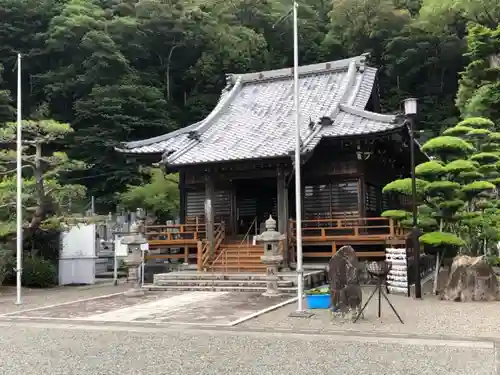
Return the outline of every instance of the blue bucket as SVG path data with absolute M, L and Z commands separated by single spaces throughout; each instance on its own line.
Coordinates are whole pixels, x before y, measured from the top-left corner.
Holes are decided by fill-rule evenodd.
M 331 303 L 331 299 L 329 294 L 318 294 L 314 295 L 306 295 L 306 299 L 307 303 L 309 309 L 327 309 L 330 307 Z

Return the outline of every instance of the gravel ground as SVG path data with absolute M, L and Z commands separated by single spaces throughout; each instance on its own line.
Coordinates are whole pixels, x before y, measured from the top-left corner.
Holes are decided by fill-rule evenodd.
M 361 375 L 400 375 L 494 375 L 494 359 L 495 351 L 492 343 L 466 343 L 451 345 L 420 342 L 389 341 L 349 340 L 342 336 L 330 336 L 240 332 L 178 330 L 163 331 L 159 328 L 153 328 L 144 332 L 118 330 L 108 326 L 95 329 L 90 327 L 78 329 L 70 325 L 29 327 L 25 324 L 7 325 L 3 323 L 0 339 L 0 365 L 2 374 L 44 375 L 141 375 L 145 374 L 164 375 L 239 374 L 243 375 L 272 374 L 281 375 L 291 373 Z
M 500 316 L 500 302 L 477 302 L 463 303 L 440 301 L 434 296 L 425 296 L 423 300 L 416 300 L 400 295 L 389 295 L 389 298 L 405 323 L 401 325 L 384 299 L 382 302 L 382 316 L 380 320 L 377 316 L 377 297 L 373 298 L 365 311 L 365 319 L 360 319 L 356 324 L 337 318 L 333 318 L 331 313 L 326 310 L 310 310 L 315 314 L 310 318 L 292 318 L 287 315 L 296 310 L 297 304 L 292 304 L 260 316 L 255 319 L 245 322 L 240 325 L 243 329 L 256 328 L 263 329 L 267 327 L 297 330 L 313 330 L 334 332 L 339 330 L 348 331 L 409 334 L 457 336 L 464 337 L 493 337 L 500 338 L 499 320 Z M 366 288 L 363 293 L 365 301 L 368 297 L 371 288 Z

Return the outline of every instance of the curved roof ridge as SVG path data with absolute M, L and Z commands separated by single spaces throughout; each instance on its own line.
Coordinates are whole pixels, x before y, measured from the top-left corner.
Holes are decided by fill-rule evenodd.
M 324 73 L 337 70 L 348 69 L 352 62 L 354 64 L 364 70 L 368 54 L 363 54 L 358 56 L 340 60 L 321 63 L 302 66 L 298 66 L 299 73 L 299 77 L 310 74 Z M 250 73 L 238 74 L 228 74 L 227 78 L 234 83 L 239 79 L 244 83 L 264 81 L 280 78 L 287 78 L 293 76 L 293 67 L 289 68 L 285 68 L 273 70 Z
M 344 104 L 340 103 L 340 110 L 352 114 L 357 115 L 361 117 L 375 121 L 385 122 L 392 123 L 396 121 L 397 116 L 388 114 L 381 114 L 354 107 L 349 105 Z
M 242 80 L 238 78 L 236 82 L 233 86 L 229 91 L 224 97 L 220 99 L 216 106 L 206 118 L 200 122 L 200 126 L 196 130 L 200 136 L 202 134 L 210 127 L 210 123 L 220 114 L 222 109 L 234 99 L 236 95 L 239 91 L 242 85 Z M 200 140 L 194 139 L 188 144 L 184 147 L 176 151 L 169 156 L 169 160 L 173 161 L 189 150 L 197 144 Z M 170 151 L 166 151 L 167 155 Z
M 174 137 L 187 133 L 196 129 L 203 121 L 200 121 L 193 124 L 187 126 L 165 134 L 141 140 L 135 141 L 125 142 L 120 145 L 125 149 L 129 149 L 138 147 L 147 146 L 156 143 L 168 140 Z

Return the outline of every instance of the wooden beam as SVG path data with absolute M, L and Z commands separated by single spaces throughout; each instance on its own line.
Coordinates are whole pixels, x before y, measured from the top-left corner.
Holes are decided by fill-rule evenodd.
M 280 234 L 285 234 L 285 239 L 283 243 L 283 264 L 286 269 L 289 265 L 289 256 L 287 235 L 288 229 L 288 219 L 287 215 L 288 207 L 288 194 L 286 177 L 284 167 L 280 164 L 277 169 L 277 198 L 278 230 Z
M 179 185 L 180 201 L 180 210 L 179 214 L 180 222 L 181 224 L 185 224 L 186 214 L 187 205 L 186 194 L 186 176 L 185 172 L 181 171 L 179 174 L 179 182 L 178 187 Z

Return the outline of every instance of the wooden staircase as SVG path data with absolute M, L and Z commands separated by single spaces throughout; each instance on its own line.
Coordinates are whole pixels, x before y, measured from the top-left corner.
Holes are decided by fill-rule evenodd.
M 263 245 L 258 244 L 254 246 L 250 243 L 244 242 L 243 244 L 241 240 L 227 240 L 220 245 L 220 250 L 208 270 L 212 272 L 257 272 L 264 273 L 266 270 L 266 266 L 261 261 L 261 256 L 264 255 L 264 249 Z

